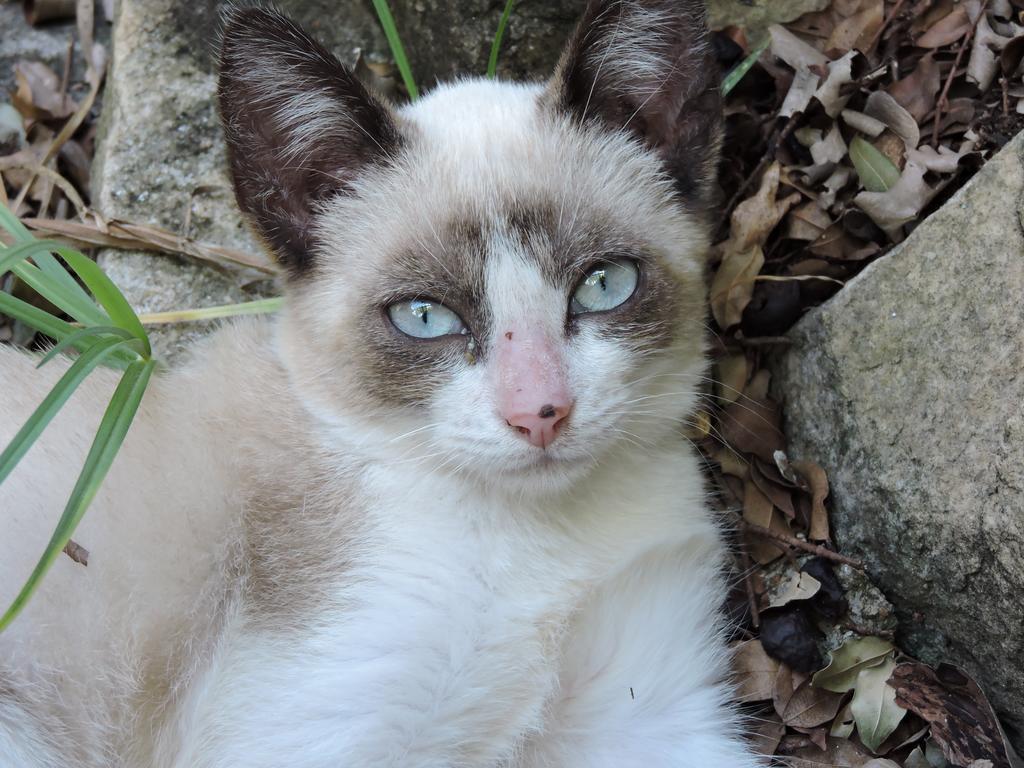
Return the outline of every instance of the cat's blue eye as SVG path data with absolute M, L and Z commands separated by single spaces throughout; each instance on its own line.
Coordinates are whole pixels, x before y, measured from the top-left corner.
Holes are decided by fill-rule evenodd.
M 623 260 L 603 262 L 592 268 L 588 274 L 576 287 L 571 300 L 571 311 L 573 315 L 611 310 L 627 301 L 633 295 L 639 281 L 639 269 L 633 261 Z
M 390 320 L 400 331 L 412 337 L 426 339 L 466 333 L 466 326 L 457 314 L 443 305 L 433 301 L 416 299 L 396 302 L 387 308 Z

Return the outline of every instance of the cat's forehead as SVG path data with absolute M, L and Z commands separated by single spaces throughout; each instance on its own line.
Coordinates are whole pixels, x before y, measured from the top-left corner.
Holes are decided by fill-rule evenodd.
M 696 252 L 703 246 L 703 229 L 681 210 L 657 161 L 628 137 L 578 124 L 547 106 L 543 87 L 473 80 L 438 87 L 432 94 L 403 109 L 398 116 L 407 140 L 400 158 L 383 172 L 366 174 L 353 198 L 337 198 L 321 221 L 321 233 L 328 251 L 357 248 L 364 263 L 373 263 L 375 275 L 416 275 L 422 283 L 449 281 L 478 288 L 488 257 L 511 251 L 523 253 L 552 284 L 572 279 L 590 261 L 608 252 L 634 256 Z

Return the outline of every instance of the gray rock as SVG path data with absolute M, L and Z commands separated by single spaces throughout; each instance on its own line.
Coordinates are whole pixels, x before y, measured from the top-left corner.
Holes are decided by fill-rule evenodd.
M 456 75 L 485 74 L 492 44 L 505 3 L 501 0 L 393 0 L 391 6 L 417 81 L 421 88 Z M 534 79 L 547 77 L 554 67 L 565 41 L 586 4 L 586 0 L 519 0 L 515 5 L 503 42 L 498 62 L 498 76 L 511 79 Z M 732 25 L 746 27 L 752 39 L 760 39 L 770 24 L 792 20 L 806 12 L 821 10 L 830 0 L 709 0 L 709 19 L 713 30 Z
M 121 0 L 112 41 L 112 64 L 93 175 L 93 203 L 105 215 L 158 226 L 211 243 L 256 251 L 260 248 L 243 223 L 235 205 L 226 167 L 223 139 L 214 102 L 216 80 L 214 59 L 221 1 L 186 2 L 179 0 Z M 243 301 L 254 296 L 238 278 L 197 263 L 150 253 L 108 250 L 98 260 L 140 313 L 191 308 Z M 344 60 L 352 60 L 355 46 L 384 46 L 371 10 L 358 0 L 282 0 L 276 4 L 311 29 Z M 151 333 L 158 356 L 173 362 L 188 343 L 209 329 L 194 324 L 156 327 Z
M 988 163 L 973 180 L 890 254 L 874 263 L 827 304 L 809 313 L 792 331 L 793 349 L 775 361 L 775 387 L 784 405 L 792 455 L 812 457 L 828 470 L 832 489 L 834 532 L 844 551 L 864 559 L 873 578 L 897 607 L 902 645 L 928 662 L 947 658 L 972 672 L 1019 735 L 1024 732 L 1024 408 L 1024 239 L 1021 216 L 1024 179 L 1024 133 Z

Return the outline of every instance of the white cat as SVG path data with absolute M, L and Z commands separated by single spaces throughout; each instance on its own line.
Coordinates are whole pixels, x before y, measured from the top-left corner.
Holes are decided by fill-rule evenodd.
M 722 620 L 724 549 L 694 455 L 678 433 L 704 373 L 702 267 L 720 124 L 720 102 L 700 4 L 695 0 L 592 1 L 552 80 L 544 86 L 463 80 L 396 111 L 374 98 L 336 60 L 285 18 L 267 9 L 235 9 L 225 18 L 220 95 L 238 201 L 287 270 L 287 308 L 279 319 L 229 324 L 196 350 L 191 364 L 156 377 L 112 472 L 75 536 L 92 554 L 87 568 L 62 557 L 22 615 L 0 637 L 0 767 L 9 768 L 127 766 L 170 768 L 345 767 L 473 768 L 750 768 L 762 764 L 745 743 L 730 698 Z M 85 452 L 115 377 L 101 374 L 86 383 L 0 491 L 0 602 L 12 598 L 42 550 Z M 5 444 L 59 374 L 59 362 L 37 371 L 30 356 L 4 347 L 0 352 L 0 444 Z

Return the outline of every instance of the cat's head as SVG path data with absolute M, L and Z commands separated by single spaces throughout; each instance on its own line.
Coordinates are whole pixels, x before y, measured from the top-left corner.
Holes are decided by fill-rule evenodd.
M 287 272 L 288 305 L 281 326 L 281 349 L 300 397 L 340 442 L 360 442 L 379 459 L 462 473 L 520 490 L 562 488 L 619 448 L 643 451 L 673 432 L 694 404 L 703 366 L 704 288 L 702 270 L 720 129 L 720 100 L 714 63 L 710 60 L 702 1 L 694 0 L 608 0 L 591 2 L 549 83 L 525 86 L 475 78 L 441 86 L 410 106 L 394 109 L 369 93 L 344 66 L 285 18 L 267 9 L 239 9 L 228 14 L 223 41 L 219 94 L 238 202 Z

